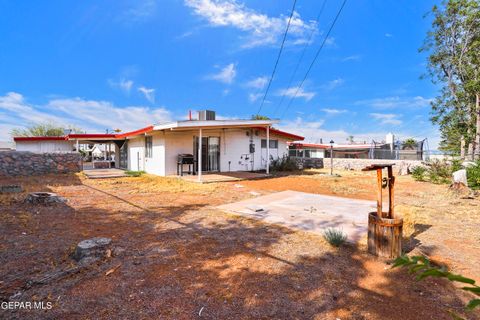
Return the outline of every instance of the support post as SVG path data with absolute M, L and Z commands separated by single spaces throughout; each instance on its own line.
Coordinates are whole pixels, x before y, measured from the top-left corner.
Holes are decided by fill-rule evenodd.
M 202 128 L 199 129 L 198 148 L 198 157 L 197 161 L 198 165 L 198 174 L 197 172 L 198 177 L 198 181 L 201 182 L 202 180 L 202 139 L 203 141 L 202 134 Z
M 378 217 L 382 218 L 383 217 L 382 208 L 382 170 L 383 169 L 379 168 L 375 171 L 377 171 L 377 213 Z
M 80 140 L 76 139 L 76 152 L 77 152 L 81 151 L 79 149 L 79 141 Z
M 267 176 L 269 174 L 270 156 L 270 150 L 269 146 L 270 136 L 270 126 L 267 126 L 266 131 L 266 153 L 267 158 L 266 165 L 266 172 Z
M 388 172 L 388 191 L 389 207 L 388 218 L 392 219 L 396 218 L 394 216 L 394 188 L 395 178 L 393 175 L 393 170 L 391 166 L 387 168 Z
M 330 176 L 333 176 L 333 145 L 331 145 L 330 150 Z

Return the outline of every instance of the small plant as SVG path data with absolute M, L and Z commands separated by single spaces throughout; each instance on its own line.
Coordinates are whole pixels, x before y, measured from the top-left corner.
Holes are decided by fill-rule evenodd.
M 333 246 L 338 247 L 345 243 L 347 239 L 347 235 L 340 229 L 333 228 L 329 228 L 324 231 L 323 236 L 328 243 Z
M 139 177 L 146 173 L 145 171 L 134 171 L 128 170 L 124 172 L 126 173 L 124 174 L 126 174 L 131 177 Z
M 426 179 L 425 174 L 426 176 L 427 170 L 428 169 L 422 166 L 417 166 L 412 169 L 412 176 L 414 180 L 419 181 L 425 181 Z
M 475 164 L 476 165 L 471 166 L 466 169 L 467 171 L 467 176 L 468 186 L 473 189 L 480 189 L 480 160 L 477 160 Z
M 480 287 L 475 284 L 475 280 L 464 277 L 461 275 L 450 273 L 443 267 L 438 267 L 432 266 L 430 262 L 426 257 L 420 256 L 414 256 L 410 258 L 407 256 L 402 256 L 395 260 L 392 268 L 401 267 L 408 267 L 409 273 L 417 275 L 417 280 L 422 280 L 428 277 L 438 277 L 445 278 L 453 282 L 459 282 L 467 285 L 460 288 L 462 290 L 470 292 L 480 297 Z M 476 298 L 469 301 L 465 308 L 470 311 L 480 306 L 480 299 Z M 451 315 L 456 319 L 464 319 L 457 315 L 453 314 Z

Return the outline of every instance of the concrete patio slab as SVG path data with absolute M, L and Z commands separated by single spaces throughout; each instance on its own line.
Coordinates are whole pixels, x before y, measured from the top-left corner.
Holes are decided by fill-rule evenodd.
M 376 210 L 376 203 L 372 201 L 361 200 L 314 194 L 292 191 L 284 191 L 263 196 L 234 203 L 222 205 L 217 208 L 227 212 L 261 220 L 265 222 L 284 226 L 289 228 L 323 234 L 324 230 L 328 228 L 340 228 L 347 234 L 349 242 L 355 243 L 367 235 L 368 223 L 368 213 Z
M 85 170 L 83 171 L 87 178 L 93 179 L 112 178 L 126 177 L 125 171 L 120 169 L 111 168 L 109 169 L 91 169 Z

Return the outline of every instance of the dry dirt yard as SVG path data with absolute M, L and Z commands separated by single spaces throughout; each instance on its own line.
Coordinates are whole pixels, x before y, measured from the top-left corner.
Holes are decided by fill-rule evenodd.
M 287 189 L 362 199 L 374 199 L 375 176 L 366 173 L 342 172 L 342 177 L 334 178 L 323 175 L 319 170 L 303 174 L 260 180 L 200 185 L 175 179 L 149 176 L 99 180 L 87 180 L 82 175 L 48 176 L 10 179 L 0 178 L 2 184 L 15 183 L 24 186 L 24 193 L 0 195 L 0 300 L 5 301 L 47 301 L 54 304 L 51 310 L 10 311 L 0 310 L 1 319 L 300 319 L 451 319 L 449 312 L 462 314 L 469 319 L 479 319 L 478 315 L 463 312 L 463 304 L 470 298 L 442 279 L 430 279 L 418 282 L 404 270 L 390 269 L 389 265 L 365 253 L 365 245 L 332 248 L 318 235 L 286 229 L 218 211 L 215 206 L 252 197 L 251 190 L 263 194 Z M 446 264 L 455 271 L 479 280 L 479 251 L 480 238 L 477 220 L 480 213 L 480 200 L 476 199 L 463 199 L 443 186 L 415 182 L 409 177 L 399 177 L 396 184 L 397 211 L 404 215 L 405 223 L 406 248 L 424 252 L 438 262 Z M 94 237 L 113 238 L 114 254 L 110 257 L 58 278 L 48 276 L 74 267 L 75 263 L 71 256 L 77 242 Z M 68 199 L 66 203 L 47 206 L 36 206 L 23 203 L 26 193 L 34 191 L 53 191 Z

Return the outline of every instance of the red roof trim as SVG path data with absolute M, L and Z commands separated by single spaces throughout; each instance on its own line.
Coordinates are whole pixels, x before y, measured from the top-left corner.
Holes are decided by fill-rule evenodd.
M 369 144 L 354 144 L 350 145 L 333 145 L 333 149 L 335 150 L 348 149 L 354 150 L 363 149 L 369 149 L 373 146 Z M 322 149 L 330 149 L 331 146 L 328 144 L 324 144 L 304 143 L 296 143 L 294 142 L 289 144 L 292 146 L 299 147 L 308 147 Z
M 16 141 L 60 141 L 64 140 L 65 141 L 69 139 L 65 136 L 61 137 L 54 136 L 56 137 L 46 136 L 38 136 L 34 137 L 14 137 L 13 140 Z
M 289 138 L 293 140 L 304 140 L 304 137 L 276 129 L 272 128 L 269 129 L 271 130 L 269 130 L 271 134 L 275 134 L 281 136 L 285 136 L 283 137 Z M 266 127 L 255 127 L 255 129 L 259 129 L 265 131 L 266 131 Z
M 133 131 L 120 134 L 115 135 L 116 138 L 123 138 L 140 134 L 146 133 L 154 130 L 154 126 L 152 125 L 150 126 Z
M 44 137 L 46 136 L 38 137 L 13 137 L 14 141 L 57 141 L 75 139 L 123 139 L 127 137 L 133 136 L 149 132 L 153 130 L 154 126 L 150 124 L 150 126 L 137 130 L 119 134 L 70 134 L 66 136 L 60 137 Z
M 92 138 L 114 138 L 117 136 L 114 134 L 69 134 L 66 138 L 73 139 Z
M 309 143 L 295 143 L 296 142 L 288 144 L 297 148 L 300 148 L 307 147 L 321 149 L 325 149 L 329 148 L 329 146 L 317 144 Z

